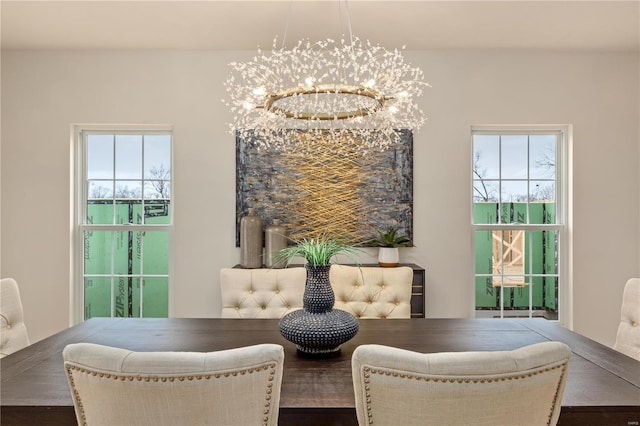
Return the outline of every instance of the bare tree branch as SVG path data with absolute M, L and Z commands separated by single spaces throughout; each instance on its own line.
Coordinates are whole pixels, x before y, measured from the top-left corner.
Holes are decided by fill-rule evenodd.
M 152 167 L 149 171 L 152 180 L 146 181 L 146 186 L 151 190 L 147 197 L 150 198 L 170 198 L 170 187 L 169 183 L 170 175 L 170 169 L 165 169 L 165 167 L 162 163 L 161 165 Z

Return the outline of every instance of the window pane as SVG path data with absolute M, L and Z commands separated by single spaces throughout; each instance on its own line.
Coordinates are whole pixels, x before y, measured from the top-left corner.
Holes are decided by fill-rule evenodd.
M 115 316 L 120 317 L 168 317 L 168 278 L 164 277 L 149 277 L 142 279 L 139 277 L 121 277 L 118 281 L 114 295 Z M 140 286 L 141 280 L 144 284 Z
M 143 266 L 144 274 L 149 275 L 168 275 L 168 266 L 169 260 L 168 256 L 169 250 L 169 233 L 165 231 L 145 231 L 143 238 Z
M 115 177 L 118 179 L 142 179 L 142 135 L 116 135 L 116 173 Z
M 111 259 L 112 231 L 85 231 L 83 236 L 84 252 L 84 273 L 87 275 L 97 274 L 98 275 L 107 275 L 111 274 Z
M 140 303 L 142 290 L 141 287 L 141 281 L 142 281 L 140 277 L 133 277 L 133 284 L 131 296 L 132 297 L 131 310 L 131 316 L 137 318 L 141 317 L 141 307 Z
M 486 202 L 490 201 L 497 202 L 499 201 L 498 197 L 499 193 L 499 182 L 495 180 L 473 180 L 473 196 L 474 202 Z
M 530 179 L 555 179 L 556 175 L 556 151 L 557 137 L 554 135 L 532 135 L 530 138 Z
M 126 180 L 124 181 L 115 181 L 115 198 L 124 199 L 142 199 L 142 181 L 134 181 Z
M 102 200 L 87 200 L 87 213 L 86 224 L 113 224 L 113 216 L 114 210 L 113 205 L 113 200 L 109 199 Z
M 119 224 L 142 224 L 142 208 L 140 200 L 116 200 L 116 223 Z
M 144 199 L 167 199 L 171 198 L 171 188 L 170 181 L 166 180 L 146 180 L 144 190 Z
M 144 218 L 145 224 L 170 224 L 170 200 L 145 200 L 144 211 Z
M 556 206 L 555 202 L 536 202 L 530 204 L 530 213 L 531 217 L 530 223 L 535 224 L 556 224 Z
M 170 135 L 145 135 L 144 142 L 144 179 L 170 179 L 171 155 L 171 140 Z
M 134 283 L 134 277 L 126 276 L 115 277 L 113 294 L 114 296 L 114 317 L 138 317 L 137 312 L 133 310 L 133 300 L 129 295 L 133 296 L 135 284 Z
M 473 203 L 474 224 L 489 224 L 498 223 L 498 213 L 499 215 L 498 203 L 493 203 L 489 202 L 485 203 Z
M 93 317 L 111 317 L 111 277 L 86 277 L 84 280 L 84 318 L 89 319 Z
M 502 202 L 526 202 L 528 195 L 528 187 L 526 179 L 521 181 L 502 181 L 501 186 L 501 192 L 500 196 Z
M 168 278 L 153 278 L 145 278 L 143 285 L 143 302 L 142 317 L 168 317 Z
M 528 139 L 527 135 L 503 135 L 501 138 L 501 179 L 526 179 L 527 175 Z
M 500 217 L 501 223 L 508 224 L 527 223 L 527 203 L 500 203 Z
M 113 251 L 114 267 L 114 274 L 119 275 L 123 275 L 140 274 L 140 257 L 139 253 L 141 241 L 140 232 L 126 231 L 120 231 L 118 232 L 114 232 L 114 247 Z
M 525 282 L 522 278 L 524 271 L 524 231 L 520 230 L 511 230 L 507 231 L 492 231 L 493 240 L 492 249 L 493 268 L 492 273 L 506 275 L 502 277 L 498 281 L 494 280 L 496 285 L 520 285 Z
M 497 287 L 493 287 L 493 279 L 490 277 L 476 277 L 475 281 L 476 293 L 475 291 L 476 299 L 476 309 L 482 310 L 483 309 L 495 309 L 499 307 L 497 295 Z
M 87 179 L 113 179 L 114 175 L 113 164 L 113 159 L 114 139 L 113 135 L 95 135 L 87 135 L 87 162 L 86 167 L 87 175 Z
M 473 167 L 474 179 L 499 179 L 499 162 L 500 154 L 499 135 L 473 135 L 473 155 L 474 163 Z
M 88 190 L 87 199 L 104 199 L 113 198 L 113 186 L 112 181 L 107 181 L 101 180 L 97 181 L 93 180 L 88 180 Z
M 531 249 L 532 261 L 534 266 L 532 270 L 532 274 L 537 274 L 558 275 L 558 264 L 557 260 L 558 256 L 558 231 L 552 230 L 546 230 L 544 231 L 531 231 L 530 233 L 533 245 Z
M 555 189 L 555 181 L 530 181 L 530 187 L 529 191 L 530 191 L 529 199 L 532 201 L 539 201 L 554 202 L 556 198 Z

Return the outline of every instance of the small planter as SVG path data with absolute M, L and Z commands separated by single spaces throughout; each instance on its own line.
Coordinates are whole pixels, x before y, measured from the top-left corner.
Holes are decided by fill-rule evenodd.
M 384 267 L 395 267 L 399 266 L 399 251 L 397 247 L 380 247 L 379 249 L 378 260 L 379 266 Z
M 384 233 L 378 230 L 378 238 L 369 241 L 370 245 L 379 247 L 378 262 L 380 267 L 394 267 L 399 266 L 399 252 L 398 247 L 408 247 L 413 246 L 411 242 L 406 236 L 397 234 L 397 230 L 393 228 Z

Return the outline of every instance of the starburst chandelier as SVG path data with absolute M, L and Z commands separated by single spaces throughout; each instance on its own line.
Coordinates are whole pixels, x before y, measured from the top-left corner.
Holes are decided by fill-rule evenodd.
M 414 100 L 429 86 L 424 80 L 423 71 L 406 63 L 400 49 L 388 50 L 377 44 L 352 36 L 349 20 L 350 39 L 337 41 L 330 39 L 314 42 L 307 39 L 300 40 L 292 49 L 278 48 L 276 39 L 270 52 L 258 51 L 251 61 L 231 63 L 232 72 L 225 84 L 229 98 L 223 100 L 234 115 L 230 131 L 257 144 L 258 148 L 281 150 L 303 150 L 303 145 L 315 139 L 298 137 L 300 131 L 319 134 L 327 132 L 340 136 L 350 135 L 364 142 L 359 145 L 363 151 L 386 149 L 399 141 L 398 129 L 418 129 L 425 121 L 424 115 Z

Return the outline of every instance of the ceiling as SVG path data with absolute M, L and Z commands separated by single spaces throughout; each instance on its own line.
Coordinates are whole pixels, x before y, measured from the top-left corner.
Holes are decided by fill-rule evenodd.
M 285 46 L 291 46 L 296 40 L 309 37 L 312 41 L 349 34 L 347 7 L 353 34 L 391 48 L 406 45 L 407 49 L 492 49 L 640 51 L 640 1 L 481 1 L 384 1 L 352 0 L 347 2 L 335 0 L 229 1 L 119 1 L 59 1 L 1 0 L 1 49 L 179 49 L 252 50 L 257 47 L 270 48 L 276 35 L 279 47 L 286 30 Z

